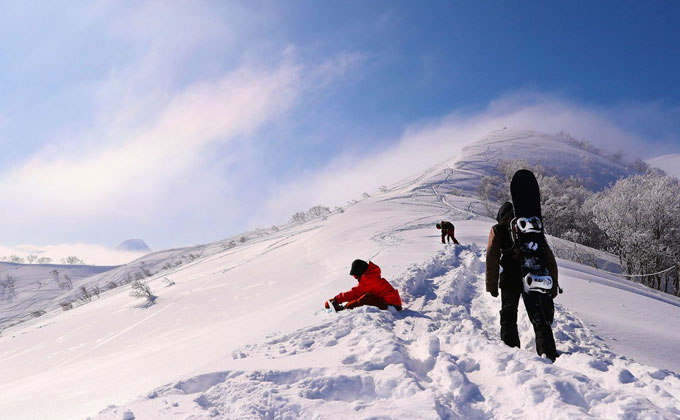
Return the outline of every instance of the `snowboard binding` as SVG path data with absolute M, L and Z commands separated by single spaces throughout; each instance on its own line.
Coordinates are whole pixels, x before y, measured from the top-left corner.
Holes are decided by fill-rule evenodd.
M 527 273 L 523 279 L 524 291 L 527 293 L 533 292 L 537 292 L 547 294 L 551 292 L 553 285 L 553 278 L 549 275 L 538 275 L 531 273 Z
M 543 232 L 543 228 L 541 219 L 536 216 L 531 217 L 520 217 L 513 220 L 512 224 L 519 232 L 524 233 L 539 233 Z

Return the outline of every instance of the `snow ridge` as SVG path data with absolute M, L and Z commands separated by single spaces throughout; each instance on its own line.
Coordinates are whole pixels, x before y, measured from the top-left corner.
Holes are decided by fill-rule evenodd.
M 317 324 L 286 334 L 275 334 L 259 344 L 248 345 L 232 353 L 233 362 L 245 368 L 200 374 L 160 388 L 126 407 L 151 418 L 184 419 L 230 418 L 249 419 L 345 418 L 489 419 L 676 419 L 680 414 L 680 377 L 672 372 L 648 367 L 615 355 L 574 316 L 557 303 L 555 333 L 559 346 L 565 353 L 553 364 L 535 354 L 532 328 L 520 308 L 519 326 L 523 349 L 508 348 L 497 339 L 499 300 L 485 294 L 483 253 L 477 245 L 464 246 L 447 246 L 428 261 L 411 266 L 393 282 L 401 292 L 405 305 L 404 312 L 384 311 L 367 307 L 330 315 L 319 311 Z M 119 408 L 112 407 L 101 412 L 98 419 L 120 418 Z

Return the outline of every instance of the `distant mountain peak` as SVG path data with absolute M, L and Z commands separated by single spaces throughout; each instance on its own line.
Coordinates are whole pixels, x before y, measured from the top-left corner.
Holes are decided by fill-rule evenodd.
M 153 252 L 144 241 L 141 239 L 134 238 L 136 239 L 129 239 L 122 242 L 115 247 L 115 249 L 120 251 L 135 252 L 143 252 L 148 253 Z

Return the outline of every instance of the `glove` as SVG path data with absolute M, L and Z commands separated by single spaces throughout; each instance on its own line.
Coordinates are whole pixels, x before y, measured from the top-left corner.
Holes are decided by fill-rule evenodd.
M 329 305 L 329 301 L 333 306 L 334 310 L 337 312 L 345 309 L 346 308 L 336 301 L 335 297 L 332 298 L 325 302 L 325 307 L 326 309 L 330 309 Z
M 561 289 L 558 287 L 553 287 L 555 288 L 551 289 L 551 293 L 550 294 L 553 299 L 557 297 L 559 293 L 562 293 L 562 289 Z

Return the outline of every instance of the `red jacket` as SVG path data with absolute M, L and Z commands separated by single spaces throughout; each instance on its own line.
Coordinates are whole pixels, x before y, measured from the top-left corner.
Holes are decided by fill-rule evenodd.
M 370 293 L 383 299 L 389 305 L 401 306 L 402 304 L 400 296 L 397 290 L 392 287 L 385 279 L 381 277 L 381 269 L 376 265 L 369 261 L 368 267 L 362 276 L 360 277 L 358 285 L 346 292 L 338 294 L 335 298 L 338 303 L 348 302 L 359 298 L 365 294 Z

